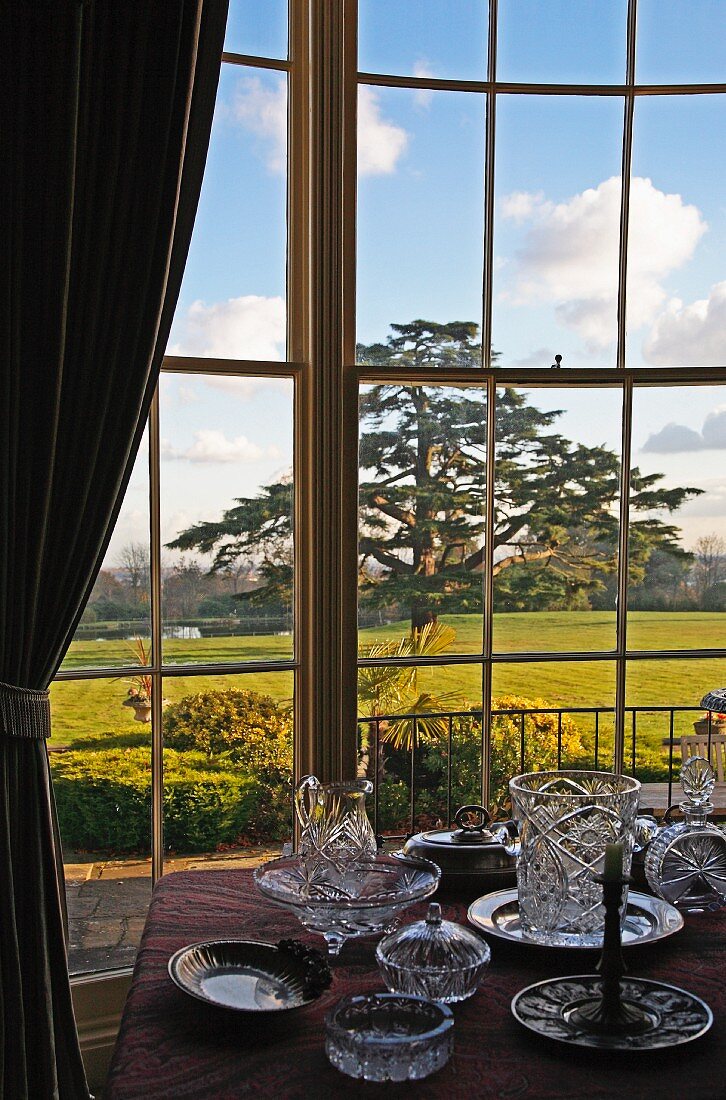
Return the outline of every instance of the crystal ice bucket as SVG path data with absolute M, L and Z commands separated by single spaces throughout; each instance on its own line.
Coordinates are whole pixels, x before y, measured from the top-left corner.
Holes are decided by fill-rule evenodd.
M 523 934 L 532 941 L 552 946 L 599 946 L 602 942 L 604 919 L 601 885 L 593 878 L 603 872 L 605 845 L 612 842 L 623 842 L 623 874 L 629 874 L 633 848 L 635 824 L 641 783 L 631 777 L 595 771 L 556 771 L 525 774 L 513 778 L 509 785 L 512 803 L 512 815 L 519 833 L 517 872 L 519 915 Z M 625 893 L 621 914 L 624 920 L 627 898 Z
M 370 780 L 360 780 L 344 783 L 323 784 L 314 775 L 307 775 L 300 780 L 295 789 L 295 808 L 302 828 L 299 853 L 303 860 L 327 864 L 343 874 L 350 864 L 375 858 L 377 851 L 376 838 L 366 812 L 365 798 L 374 789 Z

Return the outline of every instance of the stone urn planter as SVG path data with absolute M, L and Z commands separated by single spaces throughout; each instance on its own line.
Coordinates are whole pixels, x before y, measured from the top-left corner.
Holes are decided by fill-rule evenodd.
M 151 704 L 150 700 L 140 697 L 130 696 L 123 701 L 122 705 L 134 708 L 134 720 L 148 723 L 151 719 Z

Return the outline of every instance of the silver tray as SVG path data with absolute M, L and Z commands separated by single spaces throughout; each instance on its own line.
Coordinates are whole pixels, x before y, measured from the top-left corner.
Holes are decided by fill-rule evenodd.
M 639 945 L 656 941 L 671 935 L 683 927 L 684 918 L 677 908 L 661 899 L 630 890 L 622 936 L 623 947 Z M 468 911 L 468 919 L 477 928 L 485 933 L 507 941 L 534 947 L 550 948 L 525 937 L 520 926 L 517 889 L 509 889 L 490 893 L 473 902 Z M 557 945 L 558 950 L 593 950 L 591 945 L 572 944 L 567 947 Z
M 638 1006 L 650 1019 L 649 1029 L 637 1035 L 595 1033 L 584 1030 L 570 1019 L 572 1009 L 598 995 L 602 978 L 592 975 L 579 975 L 546 980 L 525 988 L 514 997 L 510 1008 L 517 1021 L 530 1030 L 549 1039 L 572 1045 L 604 1050 L 645 1051 L 674 1046 L 689 1042 L 701 1036 L 711 1027 L 713 1016 L 707 1004 L 691 993 L 665 983 L 627 977 L 620 979 L 623 999 Z
M 210 1005 L 244 1012 L 271 1013 L 299 1008 L 314 1001 L 321 992 L 310 990 L 305 962 L 272 944 L 246 940 L 221 940 L 196 943 L 178 950 L 169 960 L 168 971 L 172 980 L 183 992 Z

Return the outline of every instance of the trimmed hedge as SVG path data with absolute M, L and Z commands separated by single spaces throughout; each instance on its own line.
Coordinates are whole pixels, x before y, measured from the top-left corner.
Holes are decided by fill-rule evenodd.
M 187 852 L 207 851 L 257 835 L 270 839 L 284 839 L 290 835 L 290 791 L 286 786 L 273 791 L 259 779 L 236 770 L 227 760 L 211 761 L 201 753 L 164 750 L 164 810 L 165 848 Z M 61 832 L 65 844 L 80 849 L 146 853 L 150 850 L 151 806 L 151 771 L 149 750 L 133 748 L 92 751 L 76 750 L 50 758 Z

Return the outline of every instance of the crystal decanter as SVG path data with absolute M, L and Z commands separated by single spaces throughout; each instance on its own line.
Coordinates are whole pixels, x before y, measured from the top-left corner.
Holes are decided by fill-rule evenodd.
M 665 816 L 666 825 L 649 844 L 645 861 L 645 873 L 649 885 L 655 893 L 681 910 L 690 911 L 716 910 L 726 905 L 726 834 L 707 819 L 713 807 L 709 799 L 714 787 L 714 772 L 708 761 L 701 757 L 691 757 L 683 765 L 679 776 L 686 800 L 679 804 L 685 819 L 681 822 L 670 822 L 670 809 Z

